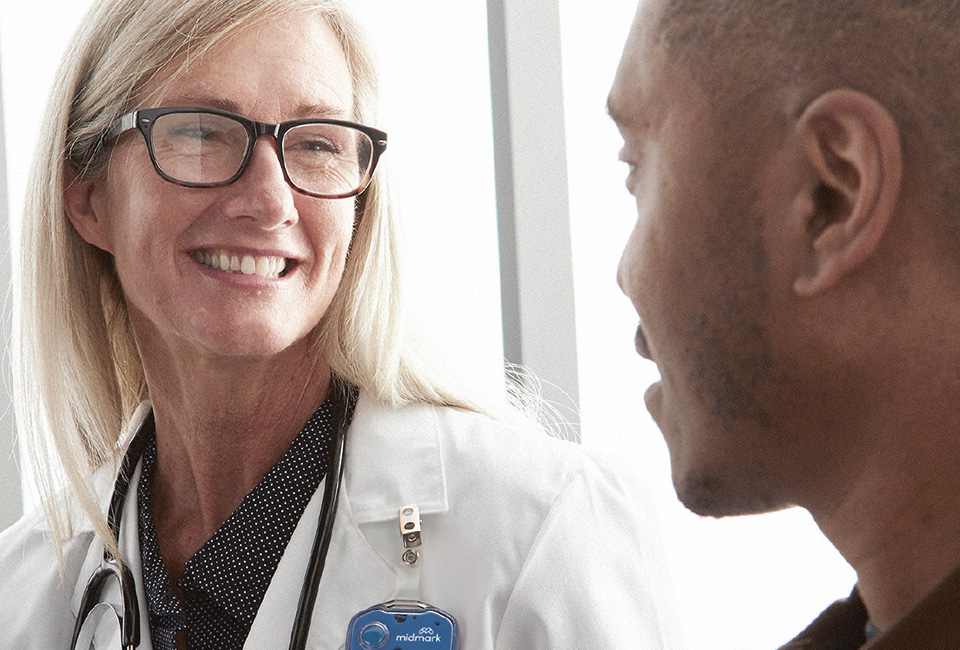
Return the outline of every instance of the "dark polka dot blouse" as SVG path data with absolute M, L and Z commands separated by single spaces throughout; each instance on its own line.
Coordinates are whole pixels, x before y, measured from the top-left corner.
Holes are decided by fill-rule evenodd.
M 174 650 L 176 633 L 185 631 L 189 648 L 199 650 L 241 650 L 281 557 L 308 502 L 320 485 L 329 464 L 334 428 L 333 400 L 328 398 L 312 416 L 281 459 L 247 495 L 238 507 L 207 542 L 190 558 L 176 584 L 183 598 L 182 602 L 175 594 L 161 557 L 151 507 L 150 490 L 156 466 L 156 430 L 144 431 L 150 438 L 143 454 L 142 476 L 138 488 L 139 530 L 144 584 L 147 597 L 152 641 L 156 650 Z M 152 416 L 143 426 L 154 428 Z

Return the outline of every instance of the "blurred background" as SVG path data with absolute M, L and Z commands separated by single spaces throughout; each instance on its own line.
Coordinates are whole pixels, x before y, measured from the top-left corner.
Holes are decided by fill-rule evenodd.
M 637 315 L 615 284 L 616 263 L 635 219 L 633 203 L 624 187 L 625 167 L 616 160 L 621 141 L 605 110 L 606 98 L 635 9 L 634 0 L 355 0 L 380 56 L 382 75 L 381 128 L 389 132 L 390 144 L 382 163 L 393 179 L 402 214 L 409 307 L 423 338 L 439 346 L 442 359 L 467 380 L 488 391 L 503 384 L 503 359 L 530 367 L 543 381 L 543 392 L 586 445 L 610 456 L 629 482 L 645 525 L 660 528 L 678 611 L 690 648 L 757 650 L 774 648 L 798 633 L 828 602 L 848 594 L 856 577 L 802 510 L 723 520 L 704 520 L 684 510 L 673 493 L 665 444 L 643 408 L 643 391 L 658 376 L 655 366 L 636 357 L 633 344 Z M 0 286 L 9 285 L 11 245 L 15 241 L 30 159 L 58 61 L 90 0 L 0 0 L 0 221 Z M 11 406 L 6 352 L 0 396 L 0 529 L 33 505 L 29 487 L 22 488 Z M 7 341 L 12 305 L 7 297 L 0 332 Z

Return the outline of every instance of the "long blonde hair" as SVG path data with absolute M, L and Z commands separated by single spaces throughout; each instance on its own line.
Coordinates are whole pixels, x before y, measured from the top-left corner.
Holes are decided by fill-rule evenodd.
M 45 129 L 35 154 L 22 226 L 14 358 L 17 387 L 16 402 L 19 427 L 33 464 L 35 478 L 57 545 L 72 534 L 72 517 L 56 496 L 64 481 L 101 538 L 117 551 L 90 481 L 95 470 L 119 457 L 121 431 L 148 392 L 120 284 L 110 255 L 84 242 L 64 216 L 63 191 L 70 173 L 88 179 L 103 177 L 110 157 L 103 135 L 119 116 L 132 109 L 141 88 L 162 69 L 174 78 L 217 43 L 248 26 L 301 11 L 324 17 L 338 36 L 353 77 L 355 118 L 374 125 L 377 78 L 371 52 L 355 22 L 337 0 L 99 0 L 87 15 L 64 57 L 46 114 Z M 475 409 L 426 370 L 407 345 L 403 332 L 394 214 L 385 177 L 380 171 L 357 203 L 357 224 L 343 278 L 332 303 L 314 334 L 315 350 L 334 372 L 384 402 L 396 405 L 416 401 Z

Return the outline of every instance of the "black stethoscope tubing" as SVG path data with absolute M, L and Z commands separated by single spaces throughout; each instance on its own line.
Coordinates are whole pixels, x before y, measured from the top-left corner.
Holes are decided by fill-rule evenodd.
M 330 392 L 334 399 L 334 448 L 324 483 L 324 490 L 321 507 L 321 516 L 301 590 L 294 627 L 291 634 L 289 650 L 304 650 L 308 636 L 319 586 L 331 540 L 343 475 L 346 434 L 352 413 L 348 406 L 352 399 L 352 392 L 355 388 L 344 382 L 333 381 Z M 105 546 L 101 565 L 91 576 L 84 590 L 70 647 L 75 649 L 85 619 L 99 602 L 104 583 L 111 577 L 116 578 L 120 586 L 121 598 L 120 617 L 121 645 L 124 650 L 134 650 L 140 644 L 140 615 L 135 580 L 130 569 Z M 108 524 L 115 540 L 119 542 L 122 513 L 131 478 L 148 440 L 142 425 L 124 455 L 108 509 Z M 329 480 L 331 476 L 337 477 L 334 481 Z

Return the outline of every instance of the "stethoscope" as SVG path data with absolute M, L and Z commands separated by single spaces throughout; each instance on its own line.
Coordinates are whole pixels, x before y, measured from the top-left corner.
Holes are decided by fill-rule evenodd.
M 348 405 L 355 402 L 355 388 L 349 384 L 335 380 L 331 387 L 335 427 L 334 434 L 334 448 L 324 483 L 320 520 L 301 591 L 289 646 L 289 650 L 301 650 L 305 648 L 321 578 L 330 544 L 343 474 L 346 433 L 352 413 Z M 133 650 L 140 645 L 140 613 L 135 580 L 129 568 L 105 547 L 100 567 L 96 569 L 89 579 L 83 593 L 70 648 L 75 650 L 86 620 L 94 611 L 109 608 L 118 618 L 122 650 Z M 149 439 L 144 433 L 149 427 L 141 425 L 123 458 L 108 510 L 108 524 L 116 540 L 120 537 L 121 516 L 131 478 Z M 100 600 L 105 583 L 112 578 L 116 578 L 120 589 L 120 607 Z M 330 481 L 329 476 L 336 476 L 336 480 Z

